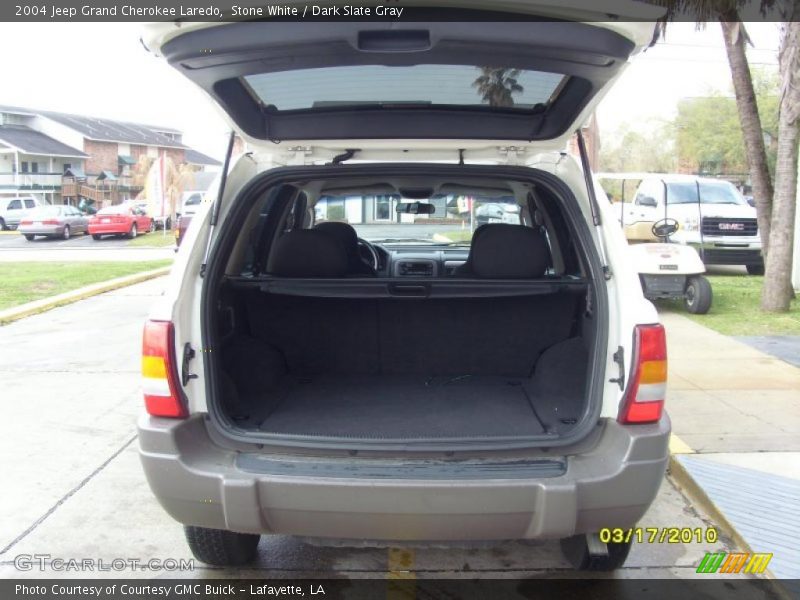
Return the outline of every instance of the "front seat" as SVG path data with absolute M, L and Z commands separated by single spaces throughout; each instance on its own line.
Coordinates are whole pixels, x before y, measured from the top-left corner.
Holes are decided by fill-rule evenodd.
M 339 240 L 325 232 L 314 229 L 298 229 L 286 233 L 277 240 L 270 256 L 268 272 L 278 277 L 307 278 L 341 278 L 346 276 L 348 271 L 348 261 L 344 247 Z
M 500 279 L 533 279 L 542 277 L 546 272 L 550 259 L 550 253 L 548 243 L 544 233 L 540 228 L 533 228 L 522 225 L 502 224 L 486 224 L 477 228 L 474 232 L 468 257 L 465 263 L 454 270 L 453 276 L 469 278 Z
M 363 260 L 360 254 L 357 233 L 355 229 L 347 223 L 331 221 L 320 223 L 315 226 L 315 230 L 322 231 L 336 238 L 343 246 L 347 255 L 348 269 L 347 274 L 353 276 L 376 276 L 377 274 L 374 268 Z

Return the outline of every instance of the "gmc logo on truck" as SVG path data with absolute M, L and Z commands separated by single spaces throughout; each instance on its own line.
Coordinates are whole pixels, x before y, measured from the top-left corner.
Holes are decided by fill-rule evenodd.
M 744 231 L 744 223 L 719 223 L 717 227 L 721 230 L 732 231 Z

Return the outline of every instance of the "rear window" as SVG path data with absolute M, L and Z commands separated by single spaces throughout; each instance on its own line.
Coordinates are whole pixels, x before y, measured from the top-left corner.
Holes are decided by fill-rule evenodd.
M 323 195 L 314 206 L 314 222 L 336 221 L 348 223 L 354 227 L 361 238 L 373 242 L 391 242 L 396 241 L 427 244 L 469 244 L 475 229 L 483 224 L 496 223 L 521 224 L 520 207 L 512 196 L 444 195 L 418 201 L 432 206 L 431 213 L 414 215 L 398 212 L 398 206 L 416 201 L 396 195 L 363 196 L 359 195 Z
M 131 207 L 127 205 L 117 205 L 104 208 L 100 210 L 95 214 L 99 215 L 126 215 L 130 213 Z
M 63 206 L 58 206 L 51 205 L 47 206 L 41 206 L 34 209 L 30 211 L 29 216 L 60 216 L 63 212 Z
M 460 65 L 426 65 L 404 66 L 359 65 L 309 69 L 251 75 L 243 78 L 254 94 L 263 103 L 280 111 L 397 104 L 424 105 L 490 106 L 529 110 L 552 99 L 565 77 L 560 74 L 509 68 L 464 66 Z

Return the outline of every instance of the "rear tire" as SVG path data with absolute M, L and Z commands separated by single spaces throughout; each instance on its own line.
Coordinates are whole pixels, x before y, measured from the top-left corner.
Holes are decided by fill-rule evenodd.
M 97 241 L 101 240 L 101 238 L 102 236 L 98 234 L 91 234 L 93 239 L 93 240 Z
M 754 276 L 763 276 L 765 272 L 765 266 L 762 264 L 749 264 L 751 265 L 746 265 L 747 273 Z
M 136 223 L 133 223 L 130 230 L 126 236 L 130 239 L 135 239 L 138 235 Z
M 185 534 L 189 548 L 196 559 L 207 564 L 217 566 L 239 566 L 252 562 L 256 555 L 260 536 L 256 534 L 249 534 L 192 526 L 184 526 Z
M 32 241 L 35 239 L 35 235 L 31 234 L 24 234 L 25 239 L 28 241 Z
M 565 557 L 575 569 L 583 571 L 604 572 L 613 571 L 622 567 L 626 561 L 633 541 L 619 543 L 611 542 L 606 543 L 608 555 L 592 555 L 589 550 L 587 536 L 596 534 L 585 534 L 561 539 L 561 549 Z
M 685 306 L 688 312 L 695 314 L 706 314 L 709 310 L 711 306 L 713 298 L 713 294 L 711 286 L 708 280 L 702 276 L 695 276 L 688 279 L 684 300 Z
M 4 220 L 5 219 L 0 218 L 0 231 L 4 231 L 8 229 L 8 228 Z
M 154 233 L 156 230 L 157 229 L 155 220 L 151 220 L 151 225 L 150 223 L 149 231 L 150 233 Z
M 61 236 L 63 240 L 69 240 L 71 235 L 70 226 L 66 225 L 63 230 Z

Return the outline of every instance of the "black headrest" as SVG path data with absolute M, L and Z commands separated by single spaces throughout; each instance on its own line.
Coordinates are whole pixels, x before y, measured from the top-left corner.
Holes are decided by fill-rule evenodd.
M 473 277 L 500 279 L 515 279 L 538 278 L 544 275 L 547 269 L 549 253 L 549 247 L 545 236 L 541 229 L 522 225 L 502 224 L 487 224 L 478 228 L 473 235 L 470 253 L 468 261 Z
M 358 239 L 356 230 L 348 223 L 333 221 L 328 221 L 316 224 L 315 229 L 319 230 L 334 236 L 342 243 L 348 252 L 357 251 Z
M 348 260 L 343 244 L 336 238 L 328 233 L 314 229 L 294 230 L 284 234 L 276 243 L 271 260 L 271 273 L 276 276 L 287 277 L 314 277 L 327 278 L 344 277 L 348 268 Z

